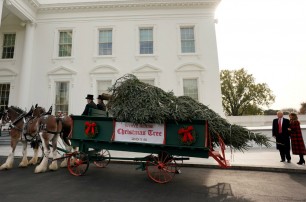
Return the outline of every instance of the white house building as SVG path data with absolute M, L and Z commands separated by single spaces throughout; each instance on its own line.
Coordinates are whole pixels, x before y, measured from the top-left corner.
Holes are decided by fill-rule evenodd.
M 120 77 L 129 73 L 136 75 L 142 81 L 147 82 L 161 88 L 166 91 L 173 91 L 176 96 L 188 95 L 208 106 L 216 112 L 222 115 L 221 93 L 215 29 L 214 11 L 221 0 L 0 0 L 1 23 L 0 32 L 1 57 L 0 62 L 0 106 L 13 105 L 28 109 L 37 103 L 47 109 L 52 105 L 54 111 L 61 110 L 70 114 L 81 114 L 86 104 L 85 96 L 92 93 L 95 97 L 104 92 Z

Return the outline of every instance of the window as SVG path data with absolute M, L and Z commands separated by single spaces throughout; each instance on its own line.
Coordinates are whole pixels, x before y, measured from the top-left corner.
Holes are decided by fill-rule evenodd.
M 99 80 L 98 82 L 97 80 L 97 85 L 98 95 L 101 95 L 103 93 L 109 94 L 108 89 L 108 88 L 112 86 L 112 81 L 110 80 Z
M 101 80 L 97 81 L 97 87 L 98 95 L 101 95 L 102 93 L 111 94 L 108 92 L 108 88 L 112 86 L 112 81 L 110 80 Z M 104 104 L 107 104 L 108 102 L 109 101 L 104 101 Z
M 153 54 L 153 28 L 140 28 L 139 31 L 139 46 L 140 54 Z
M 4 109 L 7 104 L 8 106 L 9 100 L 10 88 L 10 84 L 0 84 L 0 108 L 3 109 Z
M 16 34 L 4 34 L 3 46 L 2 55 L 2 59 L 9 59 L 14 57 L 14 53 L 15 43 Z
M 183 79 L 183 94 L 186 96 L 188 96 L 192 98 L 197 101 L 198 101 L 198 90 L 197 79 Z
M 72 56 L 72 31 L 70 30 L 66 31 L 60 31 L 59 36 L 59 57 L 68 57 Z
M 180 28 L 181 40 L 181 52 L 184 53 L 195 53 L 195 42 L 194 31 L 194 27 L 182 27 Z
M 69 108 L 69 82 L 56 82 L 55 103 L 55 112 L 62 111 L 64 113 L 68 114 Z
M 112 55 L 112 30 L 110 29 L 106 29 L 104 30 L 100 30 L 99 33 L 99 55 Z
M 150 84 L 150 85 L 154 86 L 154 79 L 140 79 L 140 81 L 146 83 L 146 84 Z

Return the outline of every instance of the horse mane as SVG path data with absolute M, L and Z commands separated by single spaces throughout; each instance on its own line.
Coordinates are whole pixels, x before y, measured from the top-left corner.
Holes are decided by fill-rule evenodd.
M 12 109 L 19 114 L 22 114 L 26 112 L 20 108 L 15 106 L 11 106 Z
M 45 113 L 46 112 L 45 108 L 40 106 L 36 106 L 34 109 L 34 113 L 35 112 Z
M 26 114 L 26 112 L 20 108 L 15 106 L 11 106 L 10 108 L 18 114 L 18 117 L 14 120 L 12 124 L 14 125 L 16 123 L 23 118 Z

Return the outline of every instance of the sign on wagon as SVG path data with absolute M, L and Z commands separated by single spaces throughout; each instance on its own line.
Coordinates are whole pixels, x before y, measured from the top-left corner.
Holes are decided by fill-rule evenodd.
M 115 129 L 114 133 L 115 137 L 114 139 L 115 141 L 126 142 L 138 142 L 142 143 L 159 144 L 164 144 L 165 136 L 165 124 L 137 124 L 126 122 L 116 122 L 115 125 Z

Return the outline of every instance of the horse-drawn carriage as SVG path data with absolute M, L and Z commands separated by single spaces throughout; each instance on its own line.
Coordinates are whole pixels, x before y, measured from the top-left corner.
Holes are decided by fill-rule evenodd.
M 89 167 L 89 163 L 93 162 L 97 167 L 105 167 L 109 164 L 110 160 L 130 160 L 139 162 L 141 169 L 146 171 L 149 178 L 158 183 L 165 183 L 170 181 L 179 170 L 180 163 L 192 157 L 205 158 L 213 157 L 223 169 L 229 167 L 229 163 L 225 158 L 224 153 L 225 145 L 219 137 L 219 144 L 221 148 L 221 153 L 213 150 L 210 136 L 208 128 L 208 122 L 204 120 L 194 120 L 191 122 L 181 122 L 171 121 L 161 124 L 150 123 L 144 124 L 137 124 L 126 122 L 118 122 L 114 117 L 108 117 L 106 112 L 91 108 L 89 116 L 77 116 L 73 115 L 65 117 L 56 117 L 38 107 L 27 113 L 15 107 L 10 107 L 2 117 L 2 122 L 6 122 L 10 121 L 11 129 L 11 139 L 12 153 L 8 156 L 7 160 L 0 168 L 3 169 L 11 169 L 13 162 L 14 153 L 18 140 L 24 143 L 22 160 L 19 166 L 25 167 L 29 164 L 34 164 L 39 163 L 35 170 L 36 173 L 46 171 L 49 159 L 53 158 L 49 168 L 51 170 L 57 170 L 57 160 L 64 159 L 61 167 L 67 166 L 70 173 L 76 176 L 84 175 Z M 145 157 L 111 157 L 109 150 L 146 153 Z M 70 135 L 70 139 L 71 145 L 65 144 L 66 148 L 59 148 L 57 142 L 60 132 L 64 142 L 68 142 L 66 138 Z M 29 162 L 27 156 L 26 146 L 29 141 L 34 148 L 34 156 Z M 38 161 L 38 148 L 37 141 L 42 149 L 42 156 L 41 161 Z M 65 153 L 58 159 L 57 153 L 58 149 Z M 71 146 L 79 148 L 72 152 Z M 65 125 L 71 125 L 66 128 L 65 131 Z
M 147 123 L 149 124 L 137 124 L 125 122 L 117 122 L 113 117 L 105 117 L 104 112 L 92 109 L 90 116 L 72 116 L 73 121 L 72 134 L 70 138 L 72 145 L 79 148 L 78 152 L 71 153 L 67 154 L 68 158 L 68 168 L 71 174 L 78 176 L 85 174 L 91 162 L 95 163 L 98 167 L 106 167 L 111 159 L 120 160 L 130 160 L 139 162 L 141 170 L 145 170 L 149 178 L 158 183 L 165 183 L 170 181 L 179 170 L 178 166 L 183 160 L 187 160 L 191 157 L 206 158 L 212 157 L 218 162 L 221 167 L 225 168 L 229 167 L 229 162 L 225 159 L 224 152 L 225 146 L 220 138 L 221 153 L 213 150 L 211 146 L 211 141 L 207 121 L 203 120 L 195 120 L 191 122 L 179 122 L 171 121 L 161 124 Z M 111 157 L 109 150 L 146 153 L 142 158 Z
M 15 147 L 18 141 L 27 136 L 42 143 L 43 154 L 41 163 L 35 168 L 35 173 L 45 172 L 51 155 L 53 159 L 48 169 L 57 170 L 57 150 L 63 151 L 64 155 L 60 158 L 64 159 L 62 166 L 66 163 L 71 174 L 78 176 L 85 174 L 91 161 L 100 167 L 106 167 L 111 160 L 132 160 L 140 163 L 140 168 L 146 171 L 149 177 L 156 182 L 161 183 L 169 182 L 178 171 L 178 163 L 191 157 L 204 158 L 213 157 L 222 168 L 230 167 L 225 157 L 225 144 L 235 149 L 244 150 L 249 147 L 248 142 L 253 140 L 256 144 L 269 146 L 269 139 L 263 135 L 252 133 L 243 127 L 232 125 L 206 106 L 187 96 L 176 97 L 170 92 L 166 93 L 161 89 L 142 82 L 132 75 L 127 75 L 117 80 L 111 89 L 112 94 L 103 98 L 109 100 L 108 111 L 112 113 L 114 117 L 110 117 L 103 111 L 92 109 L 89 116 L 80 116 L 74 115 L 62 117 L 56 117 L 41 110 L 37 107 L 28 113 L 13 108 L 7 109 L 2 118 L 2 122 L 11 122 L 12 151 L 4 164 L 0 166 L 0 170 L 12 168 Z M 139 158 L 111 157 L 109 150 L 125 152 L 132 152 L 145 153 L 144 157 Z M 23 157 L 20 166 L 27 166 L 29 163 L 26 156 L 26 144 L 24 144 Z M 57 148 L 57 140 L 61 133 L 66 149 Z M 34 164 L 37 162 L 37 151 L 34 151 L 34 157 L 29 161 Z M 219 151 L 213 150 L 217 146 L 221 147 Z M 72 146 L 79 149 L 72 152 Z M 69 135 L 71 146 L 67 140 Z M 33 145 L 37 147 L 35 140 Z M 236 136 L 231 136 L 232 132 Z M 219 135 L 218 130 L 223 137 Z

